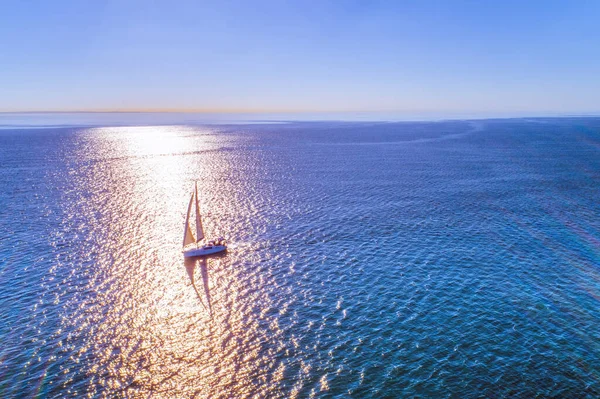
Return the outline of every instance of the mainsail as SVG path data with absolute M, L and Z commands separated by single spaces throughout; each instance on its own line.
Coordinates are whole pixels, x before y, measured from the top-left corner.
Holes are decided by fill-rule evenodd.
M 194 194 L 192 193 L 188 207 L 187 213 L 184 230 L 184 234 L 183 245 L 184 247 L 190 244 L 194 244 L 197 242 L 190 227 L 189 222 L 190 215 L 194 198 Z
M 195 187 L 195 191 L 196 203 L 195 201 L 196 209 L 196 231 L 197 241 L 201 241 L 204 237 L 203 227 L 202 224 L 200 210 L 199 205 L 198 194 L 197 183 L 196 181 Z

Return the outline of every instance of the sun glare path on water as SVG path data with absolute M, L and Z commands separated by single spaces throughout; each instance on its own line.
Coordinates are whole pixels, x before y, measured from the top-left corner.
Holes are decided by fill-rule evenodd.
M 97 393 L 114 392 L 169 394 L 184 392 L 204 397 L 220 387 L 247 386 L 247 391 L 235 392 L 241 396 L 253 394 L 251 380 L 257 375 L 256 364 L 281 369 L 262 348 L 267 340 L 259 324 L 272 305 L 268 297 L 255 288 L 262 284 L 250 270 L 233 269 L 237 254 L 234 249 L 227 256 L 207 260 L 207 278 L 203 278 L 198 262 L 185 265 L 180 250 L 183 211 L 191 183 L 197 180 L 203 209 L 206 214 L 205 229 L 214 235 L 227 233 L 234 241 L 245 238 L 244 220 L 239 217 L 251 213 L 231 186 L 241 181 L 230 173 L 228 151 L 219 151 L 233 144 L 229 138 L 179 127 L 92 128 L 79 136 L 81 151 L 75 156 L 87 166 L 81 171 L 72 171 L 85 193 L 76 206 L 92 228 L 84 233 L 94 237 L 94 243 L 82 250 L 96 255 L 95 268 L 81 271 L 90 279 L 86 289 L 94 295 L 94 301 L 84 300 L 76 315 L 65 322 L 76 330 L 79 361 L 92 360 L 89 370 L 97 384 Z M 268 328 L 270 337 L 277 337 L 277 325 Z M 252 246 L 246 245 L 243 252 L 252 259 Z M 190 295 L 192 285 L 200 287 L 199 295 Z M 95 231 L 94 225 L 109 226 L 106 231 Z M 244 182 L 246 191 L 251 188 L 251 182 Z

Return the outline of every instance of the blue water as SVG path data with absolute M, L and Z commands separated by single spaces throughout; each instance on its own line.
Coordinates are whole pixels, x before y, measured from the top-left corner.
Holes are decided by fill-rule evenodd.
M 600 119 L 590 118 L 535 119 L 396 123 L 309 122 L 266 125 L 195 125 L 92 127 L 3 128 L 0 137 L 0 397 L 215 398 L 246 397 L 374 397 L 468 398 L 489 397 L 600 397 Z M 231 241 L 228 254 L 201 262 L 183 262 L 181 247 L 185 211 L 194 180 L 198 180 L 206 232 L 210 236 L 224 235 Z

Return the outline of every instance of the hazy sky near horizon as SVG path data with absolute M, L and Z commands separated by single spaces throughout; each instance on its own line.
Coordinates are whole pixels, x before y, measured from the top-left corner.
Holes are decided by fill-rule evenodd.
M 104 0 L 92 1 L 4 1 L 0 9 L 0 111 L 58 110 L 199 109 L 216 110 L 359 111 L 522 113 L 583 113 L 600 111 L 600 1 L 193 1 Z

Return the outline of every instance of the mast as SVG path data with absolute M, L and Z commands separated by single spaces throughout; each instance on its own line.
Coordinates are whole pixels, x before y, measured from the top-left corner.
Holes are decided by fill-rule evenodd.
M 201 241 L 204 237 L 203 227 L 202 224 L 200 210 L 199 206 L 198 193 L 197 182 L 195 182 L 195 194 L 196 200 L 195 204 L 196 208 L 196 242 Z
M 189 220 L 192 207 L 192 205 L 194 197 L 194 193 L 192 193 L 188 206 L 186 219 L 184 229 L 183 247 L 190 244 L 195 243 L 196 243 L 196 239 L 195 239 L 192 231 L 189 224 Z

